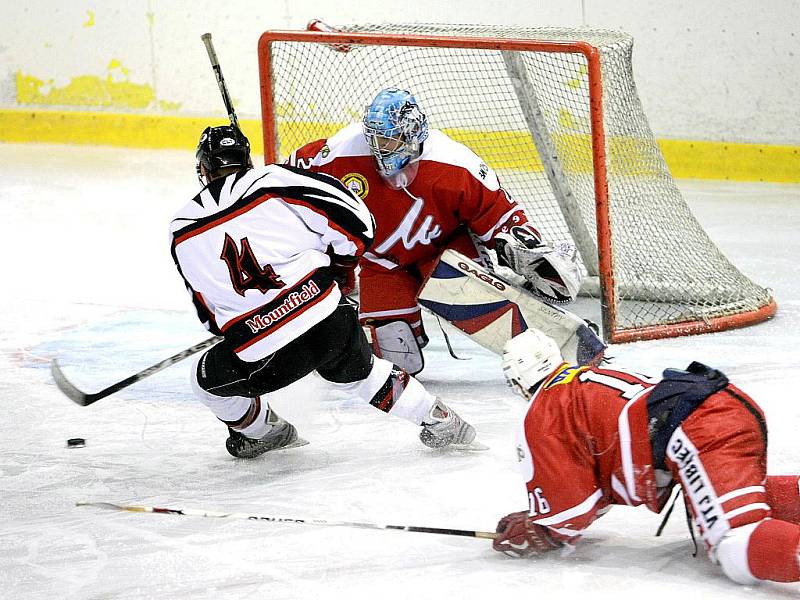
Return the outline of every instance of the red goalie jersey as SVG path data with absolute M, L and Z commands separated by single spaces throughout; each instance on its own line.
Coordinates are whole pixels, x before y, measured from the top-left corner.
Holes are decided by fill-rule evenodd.
M 328 139 L 312 142 L 295 151 L 289 159 L 289 164 L 329 174 L 338 178 L 352 191 L 364 200 L 377 222 L 375 243 L 365 258 L 378 266 L 388 269 L 418 265 L 436 256 L 453 238 L 460 226 L 465 225 L 483 242 L 489 242 L 500 229 L 513 218 L 513 224 L 524 223 L 526 219 L 522 210 L 501 187 L 495 172 L 467 147 L 451 139 L 438 130 L 431 130 L 419 158 L 418 172 L 407 188 L 393 189 L 379 176 L 360 124 L 352 124 Z
M 352 124 L 330 138 L 309 143 L 290 155 L 289 164 L 335 176 L 364 201 L 374 216 L 376 223 L 375 244 L 361 259 L 361 304 L 360 315 L 362 319 L 403 319 L 413 324 L 420 314 L 415 297 L 422 278 L 443 249 L 452 247 L 473 258 L 477 257 L 477 252 L 466 230 L 491 248 L 494 236 L 505 228 L 527 222 L 525 214 L 501 186 L 495 172 L 467 147 L 451 139 L 440 131 L 432 129 L 424 142 L 421 155 L 415 165 L 418 171 L 407 187 L 393 188 L 378 173 L 360 124 Z

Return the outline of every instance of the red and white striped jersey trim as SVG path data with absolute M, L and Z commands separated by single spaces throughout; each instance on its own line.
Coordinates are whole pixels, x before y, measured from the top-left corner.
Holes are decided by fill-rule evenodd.
M 593 493 L 580 503 L 572 507 L 558 513 L 544 517 L 532 519 L 535 523 L 539 524 L 570 538 L 580 536 L 585 529 L 594 519 L 597 509 L 595 508 L 604 495 L 601 489 L 596 489 Z M 575 522 L 583 523 L 583 527 L 575 528 Z

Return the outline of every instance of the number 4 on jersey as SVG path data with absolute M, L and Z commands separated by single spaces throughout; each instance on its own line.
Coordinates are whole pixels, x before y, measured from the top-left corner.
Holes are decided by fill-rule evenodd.
M 272 289 L 279 289 L 285 286 L 270 264 L 266 264 L 262 267 L 254 255 L 247 236 L 240 240 L 241 252 L 232 238 L 226 232 L 223 249 L 220 257 L 227 265 L 233 287 L 237 293 L 244 296 L 247 289 L 256 289 L 264 293 Z

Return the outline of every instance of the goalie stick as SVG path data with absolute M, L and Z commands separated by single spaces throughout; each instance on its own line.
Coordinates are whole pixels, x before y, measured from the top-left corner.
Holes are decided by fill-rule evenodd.
M 391 530 L 490 539 L 495 539 L 501 535 L 493 532 L 432 527 L 401 525 L 389 525 L 361 522 L 340 521 L 315 518 L 306 519 L 293 517 L 283 517 L 253 513 L 213 511 L 209 510 L 126 505 L 104 502 L 78 502 L 75 506 L 89 506 L 111 510 L 134 512 L 169 514 L 183 516 L 208 517 L 279 523 L 288 523 L 324 526 L 335 526 L 368 529 Z
M 214 336 L 153 365 L 110 386 L 95 393 L 87 393 L 80 390 L 66 378 L 56 359 L 51 360 L 51 372 L 57 387 L 70 399 L 81 406 L 87 406 L 135 383 L 221 341 L 222 337 Z

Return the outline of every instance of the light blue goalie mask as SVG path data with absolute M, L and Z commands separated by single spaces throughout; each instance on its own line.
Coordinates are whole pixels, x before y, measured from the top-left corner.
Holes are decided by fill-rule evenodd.
M 420 108 L 415 98 L 409 91 L 396 88 L 388 88 L 379 92 L 372 102 L 366 109 L 363 121 L 363 130 L 366 140 L 375 159 L 380 173 L 386 178 L 392 178 L 418 158 L 421 152 L 421 144 L 428 136 L 427 118 Z

